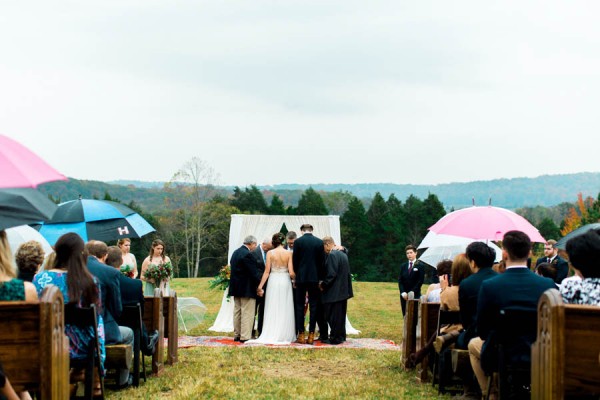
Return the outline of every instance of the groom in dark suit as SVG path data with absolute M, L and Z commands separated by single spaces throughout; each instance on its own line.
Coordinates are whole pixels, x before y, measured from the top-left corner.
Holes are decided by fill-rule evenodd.
M 423 266 L 417 261 L 417 248 L 413 245 L 408 245 L 405 249 L 408 261 L 404 263 L 400 266 L 400 272 L 398 282 L 402 314 L 405 315 L 406 303 L 410 292 L 413 292 L 414 299 L 420 298 L 421 294 L 421 286 L 423 285 L 425 273 Z
M 328 330 L 324 318 L 321 301 L 321 294 L 319 288 L 319 281 L 322 276 L 323 265 L 324 261 L 324 246 L 322 240 L 312 235 L 313 227 L 309 224 L 303 224 L 300 228 L 302 236 L 294 241 L 293 260 L 294 271 L 296 275 L 295 288 L 296 286 L 294 307 L 295 311 L 297 338 L 297 343 L 303 343 L 314 344 L 314 333 L 318 321 L 322 340 L 328 339 Z M 304 309 L 305 299 L 308 292 L 308 296 L 310 313 L 308 339 L 305 338 Z

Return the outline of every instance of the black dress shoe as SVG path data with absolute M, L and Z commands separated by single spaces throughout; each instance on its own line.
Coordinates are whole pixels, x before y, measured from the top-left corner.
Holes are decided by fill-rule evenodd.
M 327 339 L 327 340 L 322 341 L 322 343 L 332 345 L 338 345 L 342 343 L 341 341 L 331 339 Z
M 233 341 L 235 342 L 239 342 L 240 341 L 240 337 L 234 337 Z
M 241 340 L 239 340 L 240 343 L 244 343 L 248 341 L 248 339 L 244 340 L 239 339 Z

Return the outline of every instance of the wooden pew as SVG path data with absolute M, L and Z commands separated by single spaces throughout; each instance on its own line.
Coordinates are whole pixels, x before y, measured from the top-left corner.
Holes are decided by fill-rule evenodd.
M 406 305 L 406 313 L 404 317 L 403 332 L 403 339 L 401 349 L 401 359 L 402 367 L 404 368 L 408 359 L 409 355 L 415 351 L 417 339 L 416 337 L 419 300 L 415 299 L 413 300 L 407 300 Z
M 153 297 L 146 296 L 145 299 L 143 321 L 149 334 L 155 330 L 159 331 L 159 338 L 156 346 L 156 350 L 152 357 L 152 373 L 158 375 L 164 370 L 164 325 L 162 290 L 156 288 Z
M 0 331 L 0 356 L 6 373 L 14 389 L 18 392 L 25 391 L 38 392 L 42 399 L 65 399 L 69 397 L 69 342 L 64 330 L 64 305 L 62 293 L 55 285 L 49 285 L 43 291 L 39 302 L 29 303 L 22 301 L 6 301 L 0 302 L 0 320 L 2 324 Z
M 419 322 L 420 326 L 417 335 L 417 341 L 416 350 L 418 351 L 425 346 L 433 334 L 437 331 L 440 303 L 430 303 L 424 302 L 420 304 Z M 420 365 L 419 378 L 422 383 L 427 382 L 429 378 L 429 365 L 430 359 L 429 357 L 425 357 Z
M 177 296 L 175 290 L 170 290 L 169 296 L 163 297 L 163 313 L 165 324 L 165 328 L 164 337 L 168 339 L 167 352 L 167 357 L 166 364 L 172 365 L 178 361 L 178 311 Z
M 560 293 L 555 289 L 549 289 L 543 294 L 538 303 L 538 316 L 537 339 L 532 348 L 532 399 L 562 399 L 567 396 L 600 395 L 600 368 L 598 368 L 598 355 L 600 351 L 600 307 L 568 304 L 563 303 Z

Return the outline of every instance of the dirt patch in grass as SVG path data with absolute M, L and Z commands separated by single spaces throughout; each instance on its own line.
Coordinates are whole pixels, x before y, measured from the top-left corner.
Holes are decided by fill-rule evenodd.
M 313 380 L 318 378 L 320 379 L 327 378 L 344 377 L 348 375 L 348 365 L 339 362 L 320 359 L 317 363 L 297 362 L 292 361 L 288 362 L 280 362 L 275 365 L 266 365 L 261 367 L 261 371 L 264 376 L 269 378 L 273 378 L 277 377 L 282 378 L 307 379 Z

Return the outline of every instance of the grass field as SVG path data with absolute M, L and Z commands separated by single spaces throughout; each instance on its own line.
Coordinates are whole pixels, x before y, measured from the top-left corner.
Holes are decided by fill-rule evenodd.
M 108 391 L 107 399 L 200 399 L 204 398 L 227 399 L 332 399 L 342 398 L 365 399 L 424 399 L 437 397 L 437 392 L 430 385 L 417 383 L 414 371 L 405 372 L 400 368 L 400 352 L 359 349 L 332 349 L 309 350 L 287 348 L 243 347 L 209 348 L 205 346 L 179 350 L 179 363 L 173 366 L 166 366 L 165 372 L 158 377 L 152 377 L 136 389 L 132 388 L 116 392 Z M 354 282 L 355 297 L 348 303 L 348 316 L 353 326 L 362 331 L 359 337 L 390 339 L 399 344 L 402 336 L 402 321 L 399 306 L 397 285 L 393 283 L 374 283 Z M 197 297 L 207 306 L 207 313 L 202 324 L 190 331 L 188 335 L 225 335 L 206 331 L 212 324 L 219 310 L 222 292 L 208 289 L 208 278 L 194 279 L 175 279 L 172 285 L 180 297 Z

